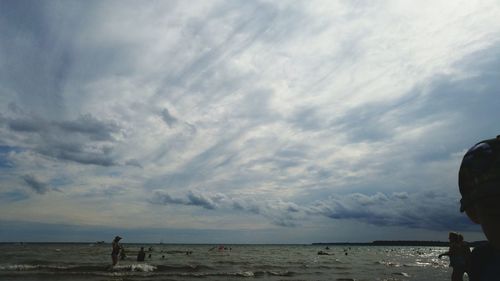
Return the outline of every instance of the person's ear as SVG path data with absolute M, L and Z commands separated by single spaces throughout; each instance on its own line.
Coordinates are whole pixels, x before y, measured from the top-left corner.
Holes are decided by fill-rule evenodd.
M 465 212 L 467 215 L 474 223 L 479 224 L 481 223 L 477 214 L 477 210 L 476 210 L 475 206 L 471 206 L 465 210 Z

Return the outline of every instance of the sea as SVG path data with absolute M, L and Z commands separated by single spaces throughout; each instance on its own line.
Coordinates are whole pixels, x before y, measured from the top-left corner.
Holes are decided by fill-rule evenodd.
M 388 281 L 405 280 L 450 280 L 451 270 L 448 266 L 449 261 L 446 257 L 438 259 L 439 254 L 444 252 L 448 249 L 443 247 L 352 246 L 298 245 L 219 245 L 123 244 L 126 255 L 116 266 L 111 266 L 111 245 L 107 243 L 59 244 L 55 243 L 45 244 L 20 243 L 16 244 L 0 244 L 0 280 L 33 281 L 58 280 L 122 281 L 129 280 L 146 281 L 169 280 L 205 280 L 328 280 L 344 281 L 361 280 L 384 280 Z M 136 258 L 140 247 L 144 247 L 146 252 L 146 261 L 138 262 Z

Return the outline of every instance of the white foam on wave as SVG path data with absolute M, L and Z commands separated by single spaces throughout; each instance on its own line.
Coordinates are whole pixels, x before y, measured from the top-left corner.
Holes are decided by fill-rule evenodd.
M 0 265 L 0 271 L 22 271 L 43 270 L 61 270 L 74 269 L 79 267 L 75 266 L 51 265 L 29 264 L 15 264 L 11 265 Z
M 399 267 L 402 265 L 396 262 L 388 261 L 380 260 L 382 261 L 378 261 L 377 263 L 383 265 L 391 267 Z
M 0 266 L 0 270 L 5 271 L 21 271 L 32 270 L 37 269 L 41 267 L 40 265 L 32 265 L 18 264 L 14 264 L 16 265 L 12 265 Z
M 157 267 L 152 265 L 147 264 L 143 263 L 145 264 L 139 264 L 123 265 L 119 265 L 112 267 L 112 270 L 124 271 L 143 272 L 152 272 L 157 269 Z
M 396 275 L 398 275 L 406 277 L 410 277 L 411 276 L 407 273 L 403 272 L 395 272 L 391 274 Z
M 293 274 L 292 272 L 288 271 L 284 271 L 280 272 L 276 271 L 267 271 L 268 274 L 274 276 L 292 276 Z
M 158 268 L 152 265 L 146 264 L 132 264 L 130 267 L 131 271 L 146 272 L 152 272 Z
M 418 261 L 414 263 L 407 263 L 403 265 L 406 267 L 422 267 L 431 266 L 431 263 L 427 262 L 420 262 Z
M 242 274 L 239 276 L 248 277 L 253 277 L 256 275 L 251 271 L 247 271 L 239 273 Z

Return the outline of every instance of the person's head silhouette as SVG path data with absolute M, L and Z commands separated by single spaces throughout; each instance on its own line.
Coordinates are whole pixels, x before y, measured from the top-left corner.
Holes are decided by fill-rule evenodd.
M 500 250 L 500 135 L 495 138 L 482 141 L 473 146 L 464 156 L 460 167 L 459 176 L 459 187 L 462 197 L 460 210 L 466 213 L 469 218 L 474 222 L 480 224 L 486 237 L 493 247 Z

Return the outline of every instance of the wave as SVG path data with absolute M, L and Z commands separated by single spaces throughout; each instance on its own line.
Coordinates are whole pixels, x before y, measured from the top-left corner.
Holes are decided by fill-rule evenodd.
M 181 265 L 177 266 L 159 265 L 153 265 L 145 263 L 136 263 L 138 264 L 118 265 L 114 266 L 90 265 L 56 265 L 34 264 L 24 264 L 4 265 L 0 265 L 0 271 L 32 271 L 36 270 L 51 271 L 87 271 L 85 272 L 94 271 L 125 271 L 142 272 L 165 271 L 170 271 L 193 272 L 208 270 L 213 270 L 213 267 L 202 265 Z
M 272 271 L 267 271 L 267 274 L 273 276 L 281 276 L 290 277 L 295 275 L 296 274 L 295 272 L 287 271 L 280 272 Z
M 23 264 L 19 265 L 18 264 L 14 265 L 10 265 L 0 266 L 0 271 L 21 271 L 34 270 L 38 269 L 42 267 L 42 265 L 27 265 Z
M 184 271 L 192 272 L 196 272 L 206 270 L 214 270 L 215 268 L 205 265 L 181 265 L 177 266 L 167 265 L 157 265 L 158 270 L 161 271 L 181 271 L 186 272 Z
M 258 270 L 264 271 L 271 270 L 284 270 L 291 267 L 279 265 L 270 265 L 263 264 L 259 265 L 255 265 L 252 267 Z
M 428 262 L 421 262 L 417 261 L 413 263 L 406 263 L 402 265 L 405 267 L 423 267 L 432 266 L 432 263 Z
M 403 272 L 393 272 L 392 275 L 398 275 L 406 277 L 410 277 L 411 276 L 407 273 Z
M 76 275 L 113 276 L 125 276 L 145 273 L 159 275 L 197 278 L 216 277 L 251 277 L 274 276 L 290 277 L 296 275 L 296 272 L 288 271 L 263 270 L 259 271 L 251 271 L 247 270 L 231 272 L 206 272 L 196 272 L 204 269 L 215 270 L 207 266 L 176 266 L 152 265 L 145 263 L 140 264 L 120 265 L 115 266 L 85 265 L 80 266 L 72 265 L 30 265 L 24 264 L 6 265 L 0 266 L 0 272 L 31 272 L 43 275 L 59 274 Z
M 12 265 L 4 265 L 0 266 L 0 271 L 49 271 L 62 272 L 66 271 L 81 272 L 88 272 L 111 271 L 122 271 L 145 272 L 150 272 L 155 271 L 157 267 L 152 265 L 146 264 L 140 264 L 120 265 L 112 267 L 111 266 L 93 265 L 57 265 L 25 264 L 16 264 Z
M 379 264 L 391 267 L 400 267 L 401 265 L 401 264 L 397 262 L 387 261 L 382 261 L 384 260 L 375 262 L 375 264 Z
M 215 264 L 228 265 L 249 265 L 253 264 L 252 262 L 248 261 L 243 261 L 225 260 L 214 261 Z
M 152 272 L 156 270 L 157 268 L 157 267 L 152 265 L 146 264 L 133 264 L 129 265 L 121 266 L 115 266 L 113 269 L 113 270 L 118 269 L 122 269 L 122 267 L 124 271 L 141 272 Z
M 290 277 L 296 275 L 296 272 L 286 271 L 239 271 L 237 272 L 225 272 L 203 273 L 188 273 L 180 274 L 181 276 L 185 277 L 189 276 L 190 277 L 196 276 L 195 277 L 249 277 L 254 277 L 271 276 L 275 276 Z

